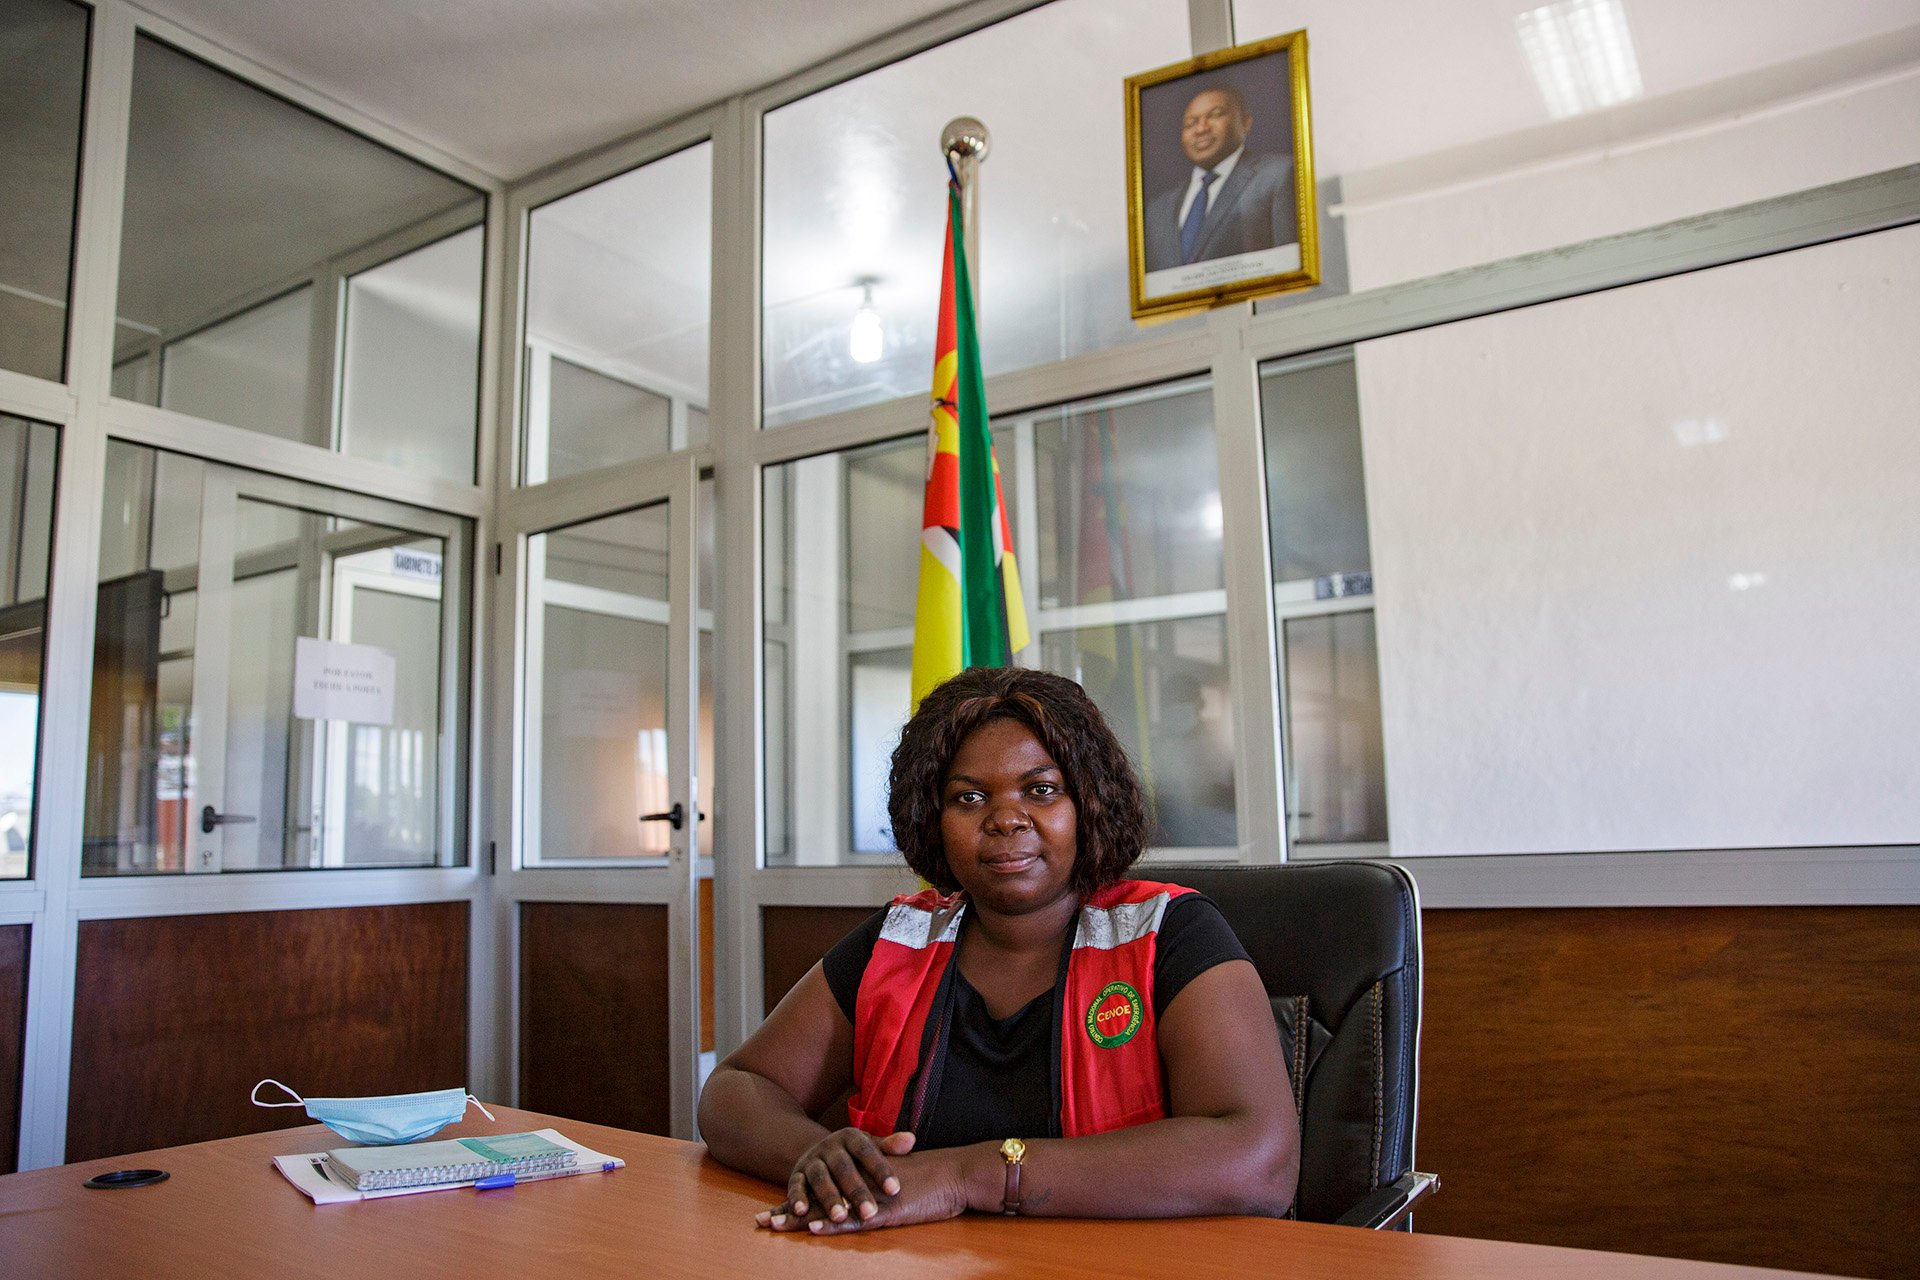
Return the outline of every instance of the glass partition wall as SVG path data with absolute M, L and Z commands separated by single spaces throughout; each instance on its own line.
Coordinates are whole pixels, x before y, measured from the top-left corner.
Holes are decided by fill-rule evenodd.
M 1768 892 L 1807 901 L 1856 844 L 1871 893 L 1905 893 L 1920 832 L 1864 799 L 1901 793 L 1905 683 L 1884 674 L 1914 607 L 1907 506 L 1885 487 L 1916 468 L 1885 405 L 1904 403 L 1919 185 L 1909 15 L 1886 3 L 1821 16 L 1764 4 L 1726 41 L 1688 38 L 1705 5 L 1456 6 L 1407 24 L 1360 9 L 1209 0 L 985 2 L 634 140 L 505 185 L 389 131 L 335 124 L 328 104 L 119 1 L 21 0 L 0 21 L 0 109 L 0 489 L 7 757 L 0 760 L 0 925 L 33 931 L 28 1008 L 25 1161 L 59 1160 L 78 927 L 99 918 L 466 900 L 470 911 L 470 1077 L 502 1098 L 522 1097 L 524 923 L 551 908 L 667 908 L 664 949 L 616 967 L 666 983 L 675 1125 L 688 1131 L 702 1048 L 735 1044 L 780 993 L 766 932 L 778 911 L 870 907 L 910 885 L 885 830 L 883 770 L 905 715 L 942 190 L 938 129 L 968 111 L 995 130 L 982 203 L 982 322 L 989 403 L 1035 640 L 1018 659 L 1081 679 L 1107 712 L 1155 797 L 1154 860 L 1422 855 L 1421 882 L 1452 903 L 1646 901 L 1705 866 L 1766 864 Z M 1312 34 L 1327 283 L 1315 292 L 1145 328 L 1126 319 L 1119 80 L 1230 38 L 1307 27 Z M 1787 848 L 1728 823 L 1725 740 L 1759 713 L 1856 762 L 1853 778 L 1786 763 Z M 1578 8 L 1627 25 L 1639 87 L 1552 84 L 1531 52 Z M 1679 716 L 1661 801 L 1632 825 L 1569 781 L 1630 759 L 1657 711 Z M 1849 655 L 1845 682 L 1785 680 L 1815 667 L 1823 634 Z M 1634 671 L 1664 680 L 1665 708 L 1615 696 Z M 84 119 L 85 67 L 123 78 Z M 1537 776 L 1574 801 L 1548 811 L 1515 784 Z M 1587 728 L 1612 754 L 1577 760 L 1566 736 Z M 1630 385 L 1605 353 L 1638 351 Z
M 471 532 L 466 521 L 238 470 L 187 454 L 112 441 L 105 456 L 98 619 L 82 874 L 100 876 L 188 871 L 458 865 L 467 861 L 465 639 Z M 135 35 L 111 390 L 180 415 L 459 484 L 476 479 L 484 196 L 470 186 L 272 94 L 169 42 Z
M 1549 301 L 1568 318 L 1516 311 L 1515 332 L 1566 330 L 1549 360 L 1574 387 L 1626 331 L 1597 327 L 1583 366 L 1571 347 L 1590 324 L 1568 298 L 1600 289 L 1672 342 L 1671 309 L 1637 280 L 1800 248 L 1783 274 L 1858 293 L 1867 278 L 1813 256 L 1828 212 L 1856 232 L 1881 229 L 1880 200 L 1898 186 L 1896 223 L 1914 220 L 1918 133 L 1893 126 L 1920 109 L 1911 17 L 1892 5 L 1861 6 L 1814 32 L 1792 6 L 1762 6 L 1733 41 L 1702 40 L 1710 5 L 1669 6 L 1657 15 L 1603 0 L 1536 6 L 1445 5 L 1410 25 L 1368 7 L 1200 4 L 1103 10 L 1057 0 L 922 49 L 902 40 L 863 74 L 806 76 L 747 100 L 761 121 L 759 361 L 734 373 L 760 388 L 755 422 L 727 421 L 720 440 L 724 573 L 758 560 L 758 573 L 723 608 L 722 625 L 758 615 L 757 634 L 726 643 L 722 758 L 747 776 L 722 785 L 730 817 L 759 805 L 753 830 L 723 840 L 722 865 L 746 869 L 732 906 L 740 1034 L 780 995 L 765 948 L 809 907 L 865 907 L 907 888 L 885 824 L 885 769 L 907 711 L 931 336 L 943 178 L 933 140 L 951 111 L 905 89 L 990 74 L 994 151 L 982 169 L 982 341 L 994 435 L 1035 643 L 1016 660 L 1078 677 L 1104 707 L 1156 799 L 1152 861 L 1472 854 L 1459 830 L 1482 830 L 1488 851 L 1519 854 L 1515 818 L 1428 777 L 1472 777 L 1475 795 L 1541 816 L 1522 794 L 1529 750 L 1567 731 L 1514 712 L 1543 697 L 1578 722 L 1614 722 L 1575 666 L 1544 672 L 1528 640 L 1619 630 L 1602 605 L 1620 588 L 1596 559 L 1581 603 L 1550 593 L 1534 618 L 1517 591 L 1558 591 L 1542 509 L 1484 537 L 1489 577 L 1477 577 L 1459 531 L 1524 500 L 1509 490 L 1561 444 L 1556 418 L 1592 419 L 1591 405 L 1423 405 L 1427 377 L 1492 388 L 1537 380 L 1508 333 L 1446 345 L 1459 368 L 1412 362 L 1442 322 Z M 1310 292 L 1152 329 L 1126 322 L 1113 229 L 1074 202 L 1124 209 L 1116 108 L 1089 120 L 1044 95 L 1114 57 L 1107 85 L 1217 42 L 1250 41 L 1303 26 L 1312 36 L 1324 283 Z M 1687 865 L 1669 854 L 1634 873 L 1575 854 L 1609 848 L 1604 800 L 1590 796 L 1579 818 L 1541 824 L 1565 855 L 1540 903 L 1662 898 Z M 1838 319 L 1784 294 L 1697 324 L 1825 349 Z M 1707 377 L 1640 405 L 1685 450 L 1730 435 Z M 1676 671 L 1698 623 L 1779 584 L 1764 568 L 1727 568 L 1713 610 L 1663 613 Z M 1516 900 L 1502 870 L 1459 858 L 1427 861 L 1419 874 L 1461 903 Z M 1475 475 L 1473 450 L 1449 457 L 1431 410 L 1513 426 L 1497 470 Z M 1568 514 L 1606 505 L 1629 524 L 1662 518 L 1594 476 Z M 1772 874 L 1820 876 L 1812 833 L 1769 855 Z M 1910 251 L 1882 236 L 1876 304 L 1911 273 Z M 1606 40 L 1638 59 L 1631 87 L 1608 87 L 1594 68 Z M 1408 618 L 1445 617 L 1476 645 L 1436 648 Z M 1437 559 L 1456 571 L 1445 602 L 1403 568 Z M 1444 463 L 1459 520 L 1414 497 Z M 1593 428 L 1625 450 L 1645 433 L 1617 395 L 1618 420 Z M 1672 684 L 1675 707 L 1713 706 L 1725 677 L 1694 689 Z M 1878 436 L 1872 475 L 1913 473 Z M 1000 74 L 1045 48 L 1057 75 Z M 1887 499 L 1863 476 L 1848 489 L 1889 520 Z M 1724 849 L 1758 836 L 1717 813 Z M 1050 253 L 1033 239 L 1039 226 L 1069 240 L 1075 251 Z M 1475 751 L 1507 761 L 1503 784 L 1473 765 Z M 1495 638 L 1472 630 L 1497 608 L 1511 630 Z M 1762 243 L 1758 229 L 1776 215 L 1799 228 Z M 1480 703 L 1525 729 L 1506 742 Z M 1916 320 L 1887 314 L 1884 325 L 1910 341 Z M 1667 463 L 1650 451 L 1633 495 Z M 1448 733 L 1471 728 L 1473 749 L 1447 750 Z M 1768 487 L 1748 475 L 1733 491 L 1757 499 Z
M 476 983 L 491 953 L 475 805 L 476 549 L 491 518 L 482 390 L 487 219 L 503 185 L 380 124 L 339 124 L 339 106 L 119 0 L 17 0 L 0 9 L 0 464 L 0 931 L 25 964 L 0 980 L 0 1002 L 25 1011 L 18 1040 L 0 1039 L 0 1171 L 58 1163 L 65 1153 L 82 1018 L 99 992 L 87 949 L 108 933 L 227 918 L 263 941 L 255 976 L 303 964 L 302 922 L 433 917 L 449 936 L 440 1043 L 484 1079 L 493 1008 Z M 187 985 L 213 971 L 195 955 L 169 959 Z

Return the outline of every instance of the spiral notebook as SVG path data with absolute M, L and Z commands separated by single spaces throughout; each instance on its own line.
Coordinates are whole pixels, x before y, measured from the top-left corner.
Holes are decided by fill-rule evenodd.
M 534 1132 L 387 1146 L 356 1147 L 331 1150 L 326 1153 L 327 1174 L 362 1192 L 481 1180 L 509 1173 L 521 1177 L 570 1170 L 578 1161 L 574 1151 Z

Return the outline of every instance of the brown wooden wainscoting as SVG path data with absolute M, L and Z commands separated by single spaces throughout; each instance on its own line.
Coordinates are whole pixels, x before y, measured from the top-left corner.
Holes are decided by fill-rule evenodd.
M 311 1122 L 300 1108 L 269 1110 L 251 1106 L 248 1093 L 259 1079 L 270 1076 L 312 1096 L 380 1095 L 466 1085 L 470 907 L 456 902 L 82 921 L 79 928 L 66 1156 L 70 1162 Z
M 875 908 L 817 907 L 766 907 L 762 908 L 764 1012 L 770 1012 L 784 996 L 835 943 L 872 914 Z
M 1431 910 L 1424 913 L 1425 985 L 1417 1166 L 1441 1175 L 1443 1189 L 1414 1215 L 1420 1231 L 1869 1276 L 1920 1274 L 1920 906 L 1535 910 Z
M 530 1110 L 644 1132 L 668 1134 L 671 1122 L 668 963 L 668 909 L 664 905 L 525 902 L 520 907 L 520 1105 Z
M 0 927 L 0 1174 L 16 1172 L 24 1059 L 24 1042 L 30 926 L 19 924 Z

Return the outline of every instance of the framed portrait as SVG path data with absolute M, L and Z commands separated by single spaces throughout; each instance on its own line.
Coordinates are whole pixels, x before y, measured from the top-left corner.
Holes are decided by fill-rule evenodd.
M 1125 82 L 1131 304 L 1134 319 L 1168 316 L 1315 286 L 1321 280 L 1307 73 L 1305 30 L 1219 51 L 1130 77 Z

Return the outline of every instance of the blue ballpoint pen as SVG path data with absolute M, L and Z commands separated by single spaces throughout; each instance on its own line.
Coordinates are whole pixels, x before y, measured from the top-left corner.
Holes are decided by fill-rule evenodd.
M 519 1179 L 512 1171 L 476 1180 L 472 1185 L 475 1190 L 507 1188 L 514 1187 Z M 527 1180 L 537 1180 L 574 1174 L 586 1171 L 574 1168 L 565 1168 L 528 1175 Z M 617 1161 L 607 1160 L 600 1165 L 600 1172 L 609 1172 L 621 1167 Z

